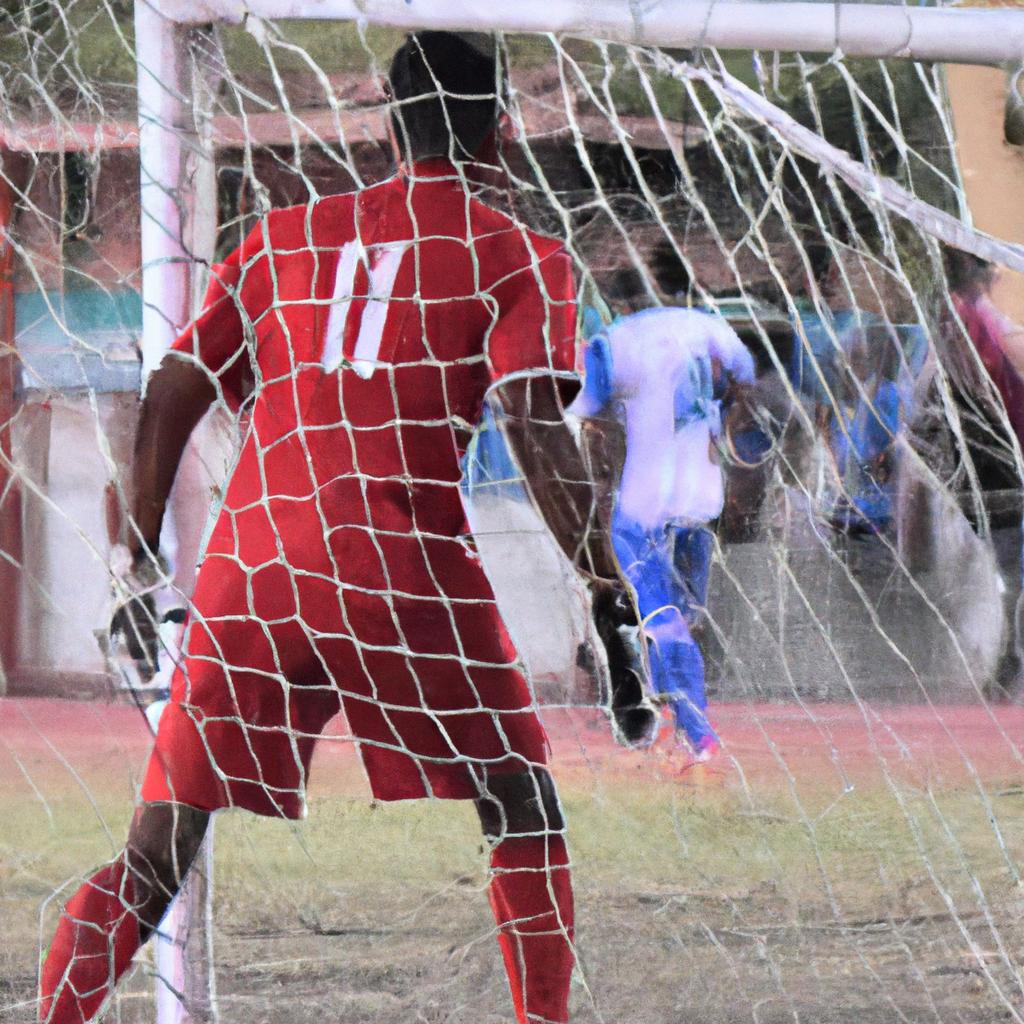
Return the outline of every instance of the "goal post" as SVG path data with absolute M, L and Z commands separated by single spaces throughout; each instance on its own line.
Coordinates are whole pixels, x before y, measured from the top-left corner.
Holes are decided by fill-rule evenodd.
M 393 0 L 185 0 L 179 3 L 165 0 L 161 8 L 174 21 L 197 24 L 215 20 L 241 22 L 252 16 L 269 19 L 306 18 L 349 20 L 404 28 L 545 33 L 634 44 L 676 48 L 705 47 L 795 52 L 840 53 L 850 57 L 906 58 L 911 60 L 990 64 L 1019 63 L 1024 57 L 1024 24 L 1020 11 L 917 7 L 883 4 L 788 2 L 744 2 L 740 0 L 634 4 L 613 0 L 533 0 L 487 8 L 462 0 L 432 5 Z
M 134 5 L 137 70 L 141 220 L 143 315 L 143 380 L 154 369 L 175 338 L 193 316 L 213 251 L 216 228 L 215 181 L 211 150 L 194 69 L 189 52 L 189 37 L 198 31 L 171 22 L 145 0 Z
M 170 22 L 152 6 L 142 0 L 134 5 L 138 103 L 138 145 L 140 178 L 142 330 L 140 339 L 142 388 L 186 324 L 198 313 L 214 251 L 217 226 L 216 182 L 213 153 L 203 112 L 208 72 L 198 71 L 190 43 L 195 43 L 201 31 Z M 211 824 L 189 876 L 166 916 L 154 941 L 156 1016 L 158 1024 L 212 1024 L 217 1020 L 212 923 L 214 829 Z M 194 525 L 177 513 L 184 496 L 174 495 L 166 518 L 178 541 Z M 199 538 L 190 538 L 184 550 L 191 550 Z M 186 451 L 185 460 L 195 460 L 194 453 Z

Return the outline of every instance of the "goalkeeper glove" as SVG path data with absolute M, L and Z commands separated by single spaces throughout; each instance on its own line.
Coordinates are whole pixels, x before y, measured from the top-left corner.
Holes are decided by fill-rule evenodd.
M 650 678 L 646 637 L 630 593 L 623 581 L 602 579 L 591 582 L 593 618 L 604 655 L 607 685 L 604 689 L 604 703 L 611 720 L 615 738 L 622 745 L 633 748 L 642 748 L 650 745 L 657 736 L 659 717 L 649 698 Z
M 123 545 L 117 545 L 112 553 L 110 566 L 114 582 L 115 608 L 110 625 L 111 649 L 123 646 L 135 662 L 138 671 L 143 680 L 148 681 L 157 673 L 160 647 L 160 621 L 156 606 L 156 594 L 166 583 L 164 570 L 160 562 L 143 553 L 134 558 Z

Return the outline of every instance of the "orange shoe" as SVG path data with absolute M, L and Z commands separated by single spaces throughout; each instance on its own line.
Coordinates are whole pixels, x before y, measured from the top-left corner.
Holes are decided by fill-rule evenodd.
M 694 756 L 695 763 L 703 764 L 712 760 L 721 751 L 721 745 L 717 737 L 708 735 L 704 737 L 698 744 Z

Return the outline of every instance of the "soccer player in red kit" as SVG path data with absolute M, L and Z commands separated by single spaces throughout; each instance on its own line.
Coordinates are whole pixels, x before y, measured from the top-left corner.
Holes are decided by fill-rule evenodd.
M 463 166 L 492 144 L 497 124 L 499 75 L 495 60 L 448 33 L 423 33 L 407 39 L 390 68 L 395 144 L 403 162 L 395 177 L 377 186 L 270 213 L 215 273 L 204 311 L 150 379 L 142 407 L 133 480 L 134 554 L 141 565 L 157 548 L 164 507 L 186 438 L 214 399 L 239 402 L 242 377 L 255 374 L 249 431 L 199 572 L 184 648 L 123 854 L 91 878 L 67 903 L 42 972 L 40 1017 L 57 1024 L 87 1021 L 97 1013 L 139 947 L 158 925 L 201 843 L 210 813 L 227 806 L 290 819 L 300 816 L 310 760 L 318 734 L 343 709 L 377 799 L 439 798 L 474 799 L 492 851 L 491 898 L 518 1022 L 565 1022 L 572 965 L 573 907 L 562 814 L 547 763 L 547 741 L 467 529 L 459 488 L 459 461 L 489 390 L 495 388 L 506 411 L 509 435 L 535 499 L 559 542 L 591 580 L 597 609 L 623 605 L 624 587 L 606 539 L 590 529 L 592 492 L 560 412 L 575 358 L 575 305 L 570 261 L 558 246 L 472 198 Z

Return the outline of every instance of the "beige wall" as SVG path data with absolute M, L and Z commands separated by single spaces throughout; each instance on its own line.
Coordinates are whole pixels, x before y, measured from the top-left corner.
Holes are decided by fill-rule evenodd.
M 1007 82 L 1006 74 L 999 69 L 958 65 L 948 67 L 946 72 L 960 164 L 975 227 L 1004 240 L 1024 244 L 1024 150 L 1005 143 L 1003 133 L 1003 116 Z M 993 294 L 996 304 L 1015 320 L 1024 324 L 1024 275 L 1004 270 Z

